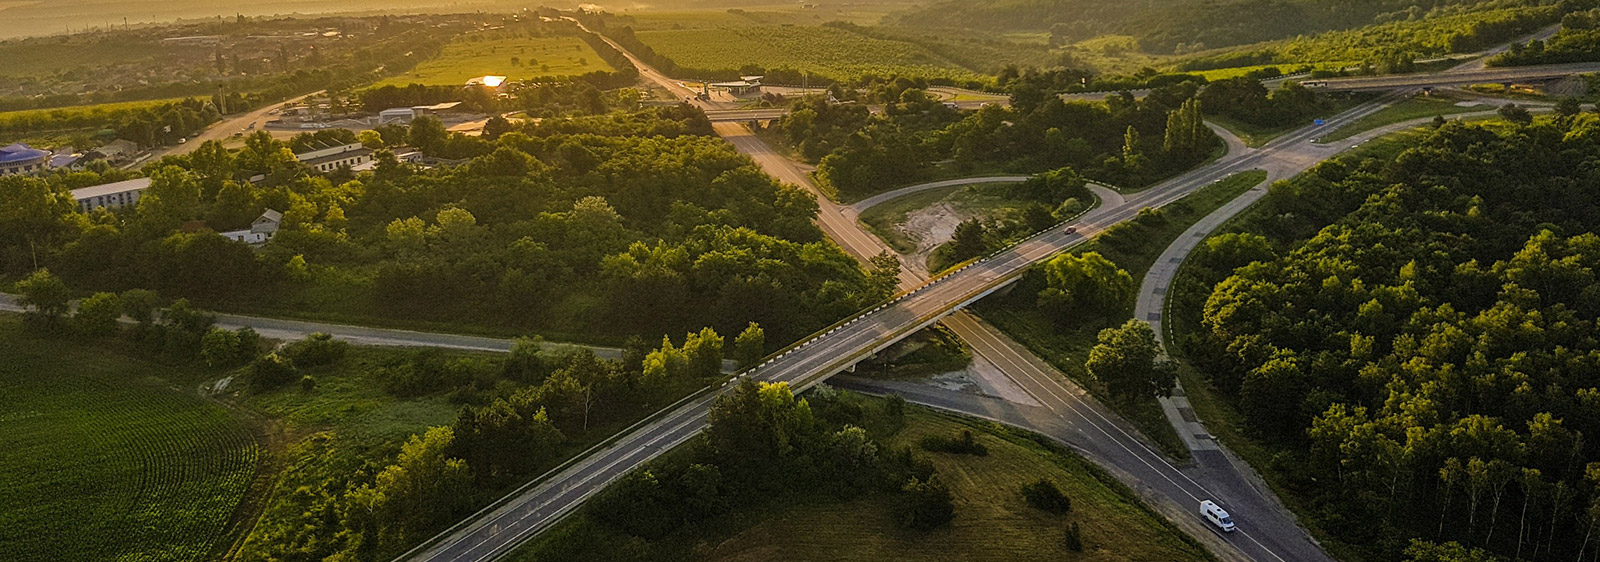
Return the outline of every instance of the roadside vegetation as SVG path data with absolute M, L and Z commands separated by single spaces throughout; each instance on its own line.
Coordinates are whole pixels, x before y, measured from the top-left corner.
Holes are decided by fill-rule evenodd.
M 1090 375 L 1085 366 L 1102 330 L 1120 326 L 1131 317 L 1137 285 L 1162 251 L 1194 222 L 1266 179 L 1263 171 L 1251 171 L 1230 176 L 1160 210 L 1146 211 L 1131 221 L 1115 227 L 1086 244 L 1030 270 L 1008 293 L 990 297 L 975 304 L 974 311 L 1099 397 L 1132 422 L 1168 455 L 1177 458 L 1187 457 L 1187 450 L 1168 422 L 1151 394 L 1113 394 L 1104 382 Z
M 1130 492 L 1084 459 L 1036 436 L 905 405 L 899 398 L 875 399 L 822 387 L 799 398 L 789 397 L 787 387 L 759 387 L 750 384 L 718 403 L 707 434 L 632 474 L 513 556 L 512 560 L 877 560 L 907 557 L 930 560 L 1005 560 L 1110 555 L 1127 559 L 1209 559 L 1207 552 L 1145 507 Z M 766 443 L 784 431 L 750 417 L 738 396 L 748 393 L 764 396 L 762 408 L 777 410 L 774 420 L 792 420 L 800 433 L 817 432 L 819 440 L 793 439 L 803 450 L 772 455 L 730 447 L 733 443 Z M 923 448 L 929 442 L 957 444 L 936 452 Z M 706 502 L 700 494 L 720 490 L 719 502 Z M 850 470 L 825 470 L 836 463 L 857 462 Z M 804 447 L 820 447 L 825 451 L 804 459 Z M 848 445 L 852 454 L 827 453 Z M 765 476 L 754 485 L 751 473 Z M 729 434 L 749 436 L 733 442 Z
M 8 492 L 29 494 L 31 509 L 9 511 L 7 521 L 22 529 L 103 531 L 69 545 L 76 535 L 43 531 L 17 540 L 16 549 L 46 559 L 75 548 L 95 557 L 115 558 L 166 549 L 174 559 L 321 560 L 332 557 L 364 561 L 388 560 L 522 483 L 683 396 L 722 380 L 725 356 L 747 367 L 765 354 L 765 332 L 753 323 L 728 339 L 707 328 L 657 345 L 631 340 L 621 360 L 600 360 L 590 350 L 548 351 L 539 339 L 518 339 L 507 355 L 356 347 L 321 333 L 273 347 L 251 329 L 216 328 L 214 316 L 180 299 L 165 306 L 154 292 L 96 293 L 71 306 L 71 288 L 45 269 L 15 283 L 23 321 L 0 315 L 7 374 L 15 412 L 32 411 L 9 443 L 32 454 L 12 460 Z M 261 453 L 257 434 L 272 440 L 270 454 Z
M 1333 142 L 1342 140 L 1363 132 L 1380 128 L 1392 124 L 1424 118 L 1493 110 L 1492 106 L 1483 104 L 1463 106 L 1457 104 L 1457 100 L 1447 97 L 1416 96 L 1392 104 L 1369 115 L 1357 119 L 1319 138 L 1319 142 Z
M 1291 504 L 1351 556 L 1375 559 L 1397 558 L 1412 539 L 1460 542 L 1492 553 L 1550 559 L 1587 555 L 1593 546 L 1581 540 L 1595 491 L 1583 467 L 1597 456 L 1582 435 L 1593 433 L 1588 371 L 1572 358 L 1588 356 L 1590 322 L 1579 320 L 1591 300 L 1582 295 L 1590 270 L 1591 204 L 1572 202 L 1590 196 L 1572 182 L 1599 150 L 1585 140 L 1600 121 L 1591 115 L 1568 115 L 1487 125 L 1449 123 L 1400 144 L 1398 157 L 1333 160 L 1280 187 L 1196 254 L 1173 292 L 1174 333 L 1187 359 L 1217 390 L 1207 409 L 1238 414 L 1221 416 Z M 1487 381 L 1503 375 L 1521 381 L 1513 386 L 1483 385 L 1464 391 L 1460 381 Z M 1323 279 L 1314 288 L 1294 279 Z

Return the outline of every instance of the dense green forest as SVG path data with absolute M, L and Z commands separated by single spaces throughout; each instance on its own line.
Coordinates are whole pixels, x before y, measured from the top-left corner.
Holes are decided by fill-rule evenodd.
M 1600 433 L 1600 344 L 1595 273 L 1600 264 L 1595 164 L 1600 161 L 1600 115 L 1567 113 L 1535 122 L 1527 118 L 1494 128 L 1452 122 L 1421 136 L 1393 161 L 1341 159 L 1324 163 L 1291 182 L 1280 185 L 1228 233 L 1213 237 L 1190 260 L 1174 301 L 1178 324 L 1198 327 L 1178 338 L 1189 358 L 1242 413 L 1251 432 L 1278 452 L 1272 460 L 1283 490 L 1313 510 L 1307 515 L 1351 550 L 1368 559 L 1396 559 L 1411 538 L 1450 541 L 1535 560 L 1581 558 L 1596 547 L 1590 535 L 1600 519 L 1600 448 L 1591 437 Z
M 1409 0 L 1364 0 L 1332 3 L 1307 0 L 1233 0 L 1221 2 L 1186 0 L 1165 0 L 1132 6 L 1124 2 L 1099 0 L 956 0 L 935 3 L 892 15 L 885 21 L 893 25 L 929 28 L 973 28 L 1000 31 L 1049 31 L 1053 43 L 1070 43 L 1110 33 L 1134 36 L 1143 52 L 1179 54 L 1313 34 L 1332 30 L 1351 29 L 1396 21 L 1415 20 L 1452 11 L 1544 5 L 1541 1 L 1488 2 L 1445 0 L 1421 2 Z
M 120 178 L 117 172 L 58 172 L 46 177 L 6 176 L 0 184 L 0 268 L 13 277 L 46 266 L 75 287 L 87 290 L 154 289 L 169 297 L 188 297 L 205 306 L 356 319 L 381 319 L 496 328 L 501 331 L 579 334 L 591 340 L 620 341 L 630 335 L 657 336 L 707 325 L 734 332 L 752 321 L 775 327 L 775 337 L 787 341 L 888 296 L 895 272 L 868 272 L 824 238 L 812 222 L 817 205 L 809 194 L 766 177 L 750 160 L 713 136 L 703 114 L 687 107 L 670 107 L 642 112 L 543 120 L 490 141 L 446 132 L 437 120 L 425 119 L 372 143 L 405 143 L 459 164 L 420 169 L 380 151 L 375 172 L 312 175 L 292 157 L 285 144 L 258 133 L 237 153 L 213 144 L 145 167 L 153 182 L 136 208 L 81 213 L 66 190 Z M 265 209 L 283 212 L 283 229 L 259 252 L 209 232 L 244 228 Z M 258 184 L 244 180 L 258 174 L 266 178 Z

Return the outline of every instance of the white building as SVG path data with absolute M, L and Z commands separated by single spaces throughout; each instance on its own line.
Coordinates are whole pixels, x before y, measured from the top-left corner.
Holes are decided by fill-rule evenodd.
M 142 196 L 142 192 L 150 186 L 151 178 L 137 178 L 71 190 L 71 193 L 78 205 L 80 210 L 86 213 L 98 208 L 117 208 L 135 205 Z
M 281 226 L 282 218 L 282 213 L 267 208 L 263 214 L 252 222 L 251 228 L 243 230 L 231 231 L 219 233 L 223 236 L 233 240 L 256 246 L 264 244 L 274 236 Z
M 325 173 L 334 171 L 344 166 L 354 168 L 371 161 L 372 150 L 364 147 L 360 142 L 330 147 L 296 154 L 296 158 L 301 162 L 319 172 Z

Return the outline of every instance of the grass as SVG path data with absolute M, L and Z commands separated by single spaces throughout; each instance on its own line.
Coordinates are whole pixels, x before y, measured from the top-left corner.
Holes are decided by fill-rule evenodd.
M 752 64 L 771 69 L 792 69 L 813 73 L 837 80 L 853 80 L 866 75 L 885 76 L 946 77 L 958 80 L 981 80 L 985 77 L 912 43 L 871 38 L 838 28 L 803 26 L 744 25 L 699 29 L 664 29 L 637 32 L 640 40 L 684 69 L 696 69 L 704 71 L 730 71 Z
M 394 85 L 401 86 L 416 83 L 427 85 L 463 85 L 470 79 L 486 75 L 504 75 L 511 81 L 553 76 L 576 76 L 597 71 L 614 71 L 584 40 L 574 36 L 549 37 L 503 37 L 463 39 L 450 43 L 438 57 L 421 63 L 413 70 L 381 81 L 376 86 Z M 513 57 L 519 59 L 519 64 L 512 64 Z
M 994 425 L 908 407 L 907 426 L 888 440 L 893 446 L 914 446 L 927 436 L 947 436 L 969 428 L 990 453 L 985 456 L 928 453 L 942 481 L 951 488 L 957 516 L 948 527 L 924 533 L 901 529 L 894 524 L 890 503 L 881 495 L 837 503 L 810 503 L 770 517 L 710 548 L 703 560 L 721 562 L 800 560 L 866 561 L 891 560 L 1079 560 L 1102 559 L 1135 560 L 1204 560 L 1209 555 L 1140 503 L 1132 494 L 1078 456 L 1045 446 Z M 1044 477 L 1054 482 L 1072 501 L 1073 511 L 1066 515 L 1054 515 L 1027 506 L 1018 491 L 1021 485 Z M 1062 534 L 1068 522 L 1077 522 L 1082 530 L 1086 550 L 1079 554 L 1064 548 Z
M 1332 142 L 1342 140 L 1363 132 L 1379 128 L 1388 125 L 1416 119 L 1464 113 L 1486 111 L 1493 107 L 1481 105 L 1469 107 L 1458 106 L 1451 98 L 1425 97 L 1417 96 L 1391 105 L 1369 115 L 1360 118 L 1322 137 L 1320 142 Z
M 1094 394 L 1134 424 L 1169 456 L 1182 459 L 1188 456 L 1187 449 L 1153 398 L 1132 403 L 1108 399 L 1101 385 L 1086 374 L 1083 365 L 1101 330 L 1121 324 L 1131 317 L 1131 302 L 1119 313 L 1087 315 L 1075 322 L 1061 322 L 1035 306 L 1035 294 L 1044 287 L 1037 275 L 1028 275 L 1008 294 L 980 301 L 975 309 L 979 314 Z M 1163 208 L 1158 218 L 1142 217 L 1117 227 L 1073 251 L 1080 254 L 1096 250 L 1128 272 L 1137 284 L 1162 252 L 1191 225 L 1265 179 L 1265 171 L 1254 170 L 1233 175 Z
M 655 544 L 624 535 L 597 522 L 581 510 L 509 557 L 516 562 L 543 560 L 572 551 L 571 544 L 598 543 L 640 559 L 724 562 L 754 561 L 1005 560 L 1210 560 L 1207 552 L 1140 502 L 1135 494 L 1090 462 L 1044 438 L 981 421 L 908 405 L 901 428 L 881 438 L 884 446 L 915 448 L 925 436 L 949 436 L 968 429 L 989 451 L 985 457 L 920 452 L 934 464 L 941 480 L 951 488 L 956 516 L 949 526 L 926 532 L 909 531 L 895 524 L 892 497 L 877 492 L 843 500 L 828 496 L 800 495 L 732 513 Z M 1053 481 L 1072 500 L 1073 510 L 1062 516 L 1027 507 L 1019 492 L 1021 485 L 1043 478 Z M 1070 522 L 1079 523 L 1086 548 L 1081 554 L 1064 549 L 1063 532 Z
M 1308 116 L 1307 121 L 1288 125 L 1269 127 L 1257 125 L 1220 115 L 1206 116 L 1206 119 L 1222 126 L 1235 134 L 1249 147 L 1257 148 L 1283 135 L 1306 126 L 1311 120 Z M 1345 98 L 1335 98 L 1334 103 L 1329 109 L 1312 117 L 1316 118 L 1326 118 L 1340 113 L 1358 105 L 1366 100 L 1358 95 Z
M 171 383 L 193 379 L 194 373 L 122 355 L 105 347 L 25 336 L 17 315 L 0 316 L 0 416 L 5 430 L 0 437 L 0 500 L 7 508 L 0 511 L 0 549 L 8 560 L 206 560 L 218 558 L 231 543 L 233 527 L 264 452 L 249 424 L 225 408 Z

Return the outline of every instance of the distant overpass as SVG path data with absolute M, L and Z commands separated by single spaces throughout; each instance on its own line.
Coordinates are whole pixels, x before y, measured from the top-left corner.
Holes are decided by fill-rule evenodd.
M 1580 74 L 1600 72 L 1600 62 L 1577 63 L 1489 68 L 1464 72 L 1426 73 L 1331 79 L 1302 79 L 1301 84 L 1312 89 L 1324 91 L 1369 91 L 1408 88 L 1455 86 L 1488 83 L 1506 83 L 1549 80 Z

